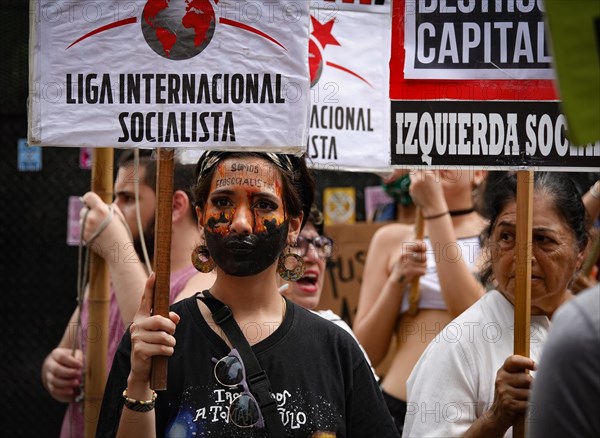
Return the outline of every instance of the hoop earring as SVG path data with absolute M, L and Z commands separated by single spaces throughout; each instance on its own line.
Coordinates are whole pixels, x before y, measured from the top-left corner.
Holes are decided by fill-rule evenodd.
M 287 281 L 296 281 L 300 279 L 304 274 L 305 268 L 304 259 L 295 253 L 291 253 L 291 250 L 288 246 L 288 250 L 287 254 L 283 254 L 279 257 L 278 262 L 277 271 L 281 278 Z M 293 260 L 293 268 L 288 268 L 288 263 L 290 256 Z
M 194 267 L 199 271 L 203 273 L 208 273 L 212 271 L 215 267 L 215 263 L 210 256 L 207 246 L 203 245 L 198 245 L 193 251 L 191 255 L 191 260 Z

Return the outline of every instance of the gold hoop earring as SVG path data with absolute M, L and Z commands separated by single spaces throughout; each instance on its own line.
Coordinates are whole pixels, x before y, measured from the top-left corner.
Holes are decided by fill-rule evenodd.
M 305 267 L 304 261 L 302 257 L 294 253 L 291 253 L 291 250 L 288 246 L 288 250 L 287 254 L 283 254 L 279 257 L 278 262 L 277 271 L 281 278 L 287 281 L 296 281 L 300 279 L 304 275 Z M 290 256 L 292 260 L 293 258 L 291 267 L 289 268 Z
M 210 256 L 207 246 L 203 245 L 198 245 L 193 251 L 191 256 L 191 260 L 194 267 L 199 271 L 203 273 L 208 273 L 212 271 L 215 267 L 215 263 Z

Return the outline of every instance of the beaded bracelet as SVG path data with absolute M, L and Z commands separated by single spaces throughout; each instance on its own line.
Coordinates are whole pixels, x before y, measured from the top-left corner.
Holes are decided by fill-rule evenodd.
M 445 211 L 445 212 L 434 215 L 428 216 L 426 216 L 422 217 L 426 220 L 430 220 L 439 218 L 444 216 L 450 213 L 449 211 Z
M 133 399 L 126 396 L 127 389 L 123 390 L 123 395 L 124 403 L 125 407 L 131 410 L 138 412 L 146 412 L 150 411 L 154 409 L 157 396 L 156 392 L 152 390 L 152 396 L 151 400 L 145 400 L 147 401 Z

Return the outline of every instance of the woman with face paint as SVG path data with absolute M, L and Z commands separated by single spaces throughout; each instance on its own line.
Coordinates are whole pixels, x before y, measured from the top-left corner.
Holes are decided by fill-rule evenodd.
M 284 298 L 278 290 L 277 273 L 285 278 L 300 277 L 302 269 L 287 262 L 302 258 L 290 255 L 313 200 L 314 184 L 303 158 L 290 155 L 246 152 L 207 152 L 198 160 L 195 193 L 199 225 L 206 239 L 206 247 L 198 251 L 197 268 L 208 269 L 214 263 L 217 277 L 209 293 L 227 305 L 270 382 L 269 391 L 288 437 L 398 436 L 369 366 L 355 340 L 344 330 Z M 172 306 L 169 318 L 150 315 L 153 276 L 147 284 L 140 308 L 116 355 L 106 388 L 99 424 L 99 436 L 184 436 L 259 437 L 276 436 L 270 429 L 252 392 L 254 376 L 247 376 L 243 360 L 214 320 L 211 312 L 201 299 L 205 291 Z M 154 355 L 169 355 L 167 390 L 156 393 L 150 387 L 150 363 Z
M 533 203 L 531 286 L 530 358 L 512 354 L 514 346 L 514 326 L 516 227 L 517 220 L 516 193 L 516 176 L 510 173 L 489 188 L 486 201 L 490 224 L 483 233 L 485 262 L 481 275 L 482 280 L 494 287 L 472 306 L 451 322 L 429 345 L 417 363 L 407 383 L 409 406 L 414 407 L 406 416 L 403 432 L 408 436 L 512 436 L 512 426 L 517 416 L 526 412 L 534 371 L 546 341 L 552 315 L 561 304 L 570 299 L 569 284 L 582 264 L 589 238 L 589 227 L 581 197 L 571 179 L 557 173 L 535 173 Z

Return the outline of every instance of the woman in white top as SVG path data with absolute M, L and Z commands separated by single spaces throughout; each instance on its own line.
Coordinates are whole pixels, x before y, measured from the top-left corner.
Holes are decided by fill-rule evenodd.
M 486 263 L 480 278 L 492 281 L 495 287 L 470 308 L 449 324 L 427 348 L 416 365 L 408 381 L 408 411 L 404 428 L 404 436 L 446 436 L 481 437 L 512 436 L 512 425 L 518 415 L 525 413 L 533 378 L 529 371 L 533 371 L 546 339 L 552 314 L 564 302 L 572 297 L 568 287 L 577 270 L 581 267 L 589 237 L 585 210 L 575 186 L 569 178 L 556 173 L 536 173 L 535 178 L 533 204 L 531 289 L 531 323 L 530 358 L 513 354 L 515 281 L 516 178 L 510 173 L 488 190 L 487 201 L 490 225 L 484 233 L 484 252 Z
M 473 274 L 479 248 L 478 237 L 486 222 L 474 209 L 473 190 L 485 179 L 485 172 L 477 170 L 459 170 L 418 171 L 411 174 L 410 194 L 415 204 L 420 207 L 425 219 L 425 241 L 416 239 L 414 225 L 396 223 L 383 226 L 375 234 L 369 247 L 364 269 L 357 313 L 353 327 L 355 334 L 374 365 L 378 366 L 386 356 L 395 335 L 397 341 L 389 369 L 381 381 L 384 397 L 400 431 L 406 410 L 406 381 L 414 365 L 428 344 L 443 327 L 483 295 L 484 290 Z M 410 284 L 415 276 L 420 276 L 420 299 L 416 313 L 408 313 Z

